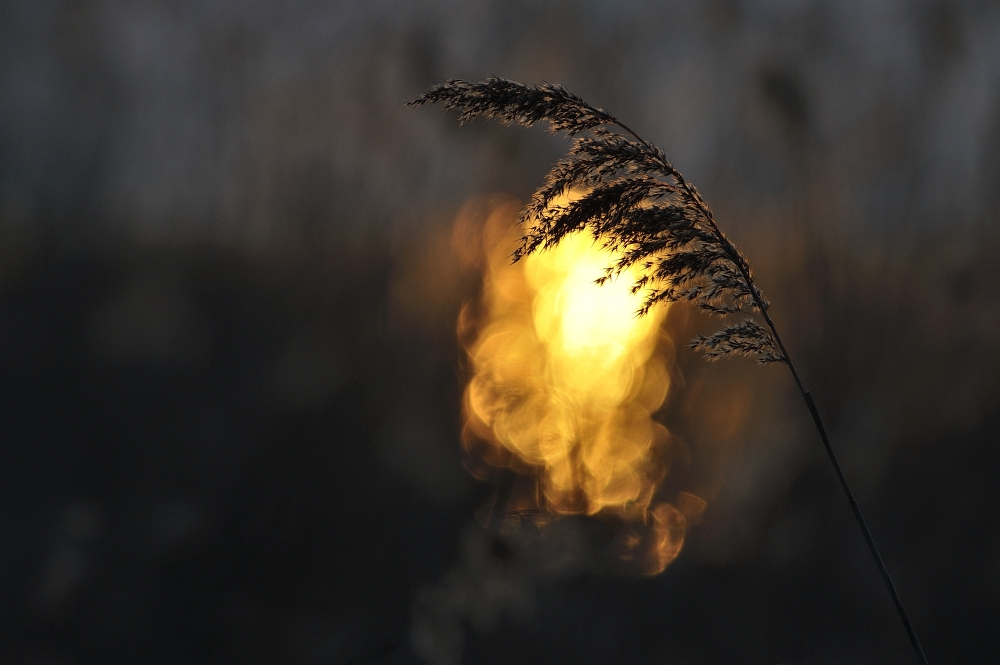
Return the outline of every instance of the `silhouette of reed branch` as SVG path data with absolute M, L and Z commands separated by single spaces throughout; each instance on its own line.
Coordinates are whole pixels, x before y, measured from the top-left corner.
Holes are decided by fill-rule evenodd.
M 712 210 L 699 193 L 666 158 L 662 152 L 604 109 L 596 108 L 559 85 L 530 86 L 494 77 L 476 83 L 456 79 L 433 87 L 409 105 L 442 104 L 446 110 L 458 110 L 461 123 L 482 116 L 508 124 L 532 125 L 545 120 L 553 133 L 563 132 L 574 139 L 568 154 L 554 166 L 519 217 L 527 232 L 513 255 L 514 261 L 558 243 L 565 235 L 586 229 L 605 247 L 620 257 L 597 282 L 614 278 L 633 265 L 642 269 L 631 290 L 644 293 L 641 314 L 659 303 L 686 301 L 724 320 L 724 326 L 712 335 L 695 337 L 688 345 L 711 360 L 742 354 L 762 363 L 784 363 L 789 369 L 809 411 L 869 549 L 920 661 L 928 664 L 916 634 L 839 463 L 814 400 L 804 386 L 768 312 L 769 304 L 754 282 L 749 262 L 717 225 Z M 587 193 L 565 204 L 558 198 L 573 189 L 582 189 Z

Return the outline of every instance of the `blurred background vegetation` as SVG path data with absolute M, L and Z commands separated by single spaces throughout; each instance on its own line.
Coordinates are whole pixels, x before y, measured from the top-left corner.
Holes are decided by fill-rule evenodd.
M 524 201 L 567 145 L 541 131 L 457 123 L 435 109 L 408 109 L 403 104 L 440 80 L 498 75 L 525 82 L 554 81 L 611 111 L 660 147 L 713 204 L 719 221 L 751 260 L 787 344 L 815 396 L 932 663 L 984 663 L 1000 659 L 996 619 L 1000 606 L 1000 260 L 1000 3 L 983 0 L 707 0 L 703 2 L 544 0 L 336 1 L 8 0 L 0 14 L 0 663 L 412 663 L 408 632 L 414 595 L 455 566 L 474 511 L 489 493 L 461 468 L 459 437 L 463 358 L 455 333 L 458 308 L 476 293 L 480 276 L 452 247 L 452 225 L 461 205 L 503 194 Z M 732 361 L 711 366 L 681 350 L 670 397 L 659 416 L 685 449 L 685 486 L 709 501 L 679 560 L 654 579 L 587 573 L 540 587 L 529 617 L 502 617 L 490 631 L 469 630 L 464 663 L 909 663 L 909 645 L 785 370 Z M 711 324 L 675 308 L 668 326 L 678 342 Z

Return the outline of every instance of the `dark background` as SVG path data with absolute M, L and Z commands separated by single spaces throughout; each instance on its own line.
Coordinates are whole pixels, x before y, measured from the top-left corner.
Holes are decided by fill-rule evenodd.
M 551 568 L 531 537 L 505 544 L 471 517 L 490 493 L 460 466 L 460 396 L 466 371 L 454 321 L 481 278 L 450 242 L 460 206 L 489 209 L 501 193 L 523 202 L 567 144 L 538 130 L 458 123 L 434 109 L 403 106 L 434 82 L 495 74 L 526 82 L 555 81 L 608 109 L 662 148 L 714 206 L 717 218 L 748 255 L 790 350 L 829 423 L 835 444 L 933 664 L 1000 661 L 1000 451 L 1000 215 L 1000 3 L 983 1 L 713 0 L 704 2 L 497 0 L 334 1 L 8 0 L 0 4 L 0 663 L 415 663 L 410 628 L 429 612 L 465 636 L 463 663 L 912 663 L 913 654 L 787 372 L 739 361 L 710 365 L 680 349 L 670 399 L 659 416 L 686 451 L 684 486 L 709 500 L 679 559 L 657 578 L 629 577 L 588 565 Z M 710 323 L 676 309 L 667 326 L 677 345 Z

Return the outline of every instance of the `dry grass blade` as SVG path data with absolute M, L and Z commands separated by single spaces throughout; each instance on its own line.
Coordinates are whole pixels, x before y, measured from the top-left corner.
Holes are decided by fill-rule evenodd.
M 763 315 L 768 304 L 755 285 L 746 259 L 716 225 L 710 207 L 656 147 L 643 140 L 607 111 L 593 107 L 558 85 L 527 86 L 497 77 L 480 82 L 451 81 L 434 87 L 412 104 L 442 103 L 446 109 L 459 111 L 462 122 L 481 116 L 528 126 L 546 120 L 552 129 L 577 137 L 565 159 L 556 164 L 521 215 L 527 231 L 514 255 L 515 261 L 537 250 L 553 246 L 570 233 L 587 229 L 601 243 L 620 252 L 621 259 L 607 269 L 605 280 L 635 265 L 643 269 L 634 289 L 645 293 L 643 312 L 658 303 L 685 300 L 719 317 Z M 695 339 L 691 345 L 712 360 L 735 354 L 746 355 L 762 363 L 788 362 L 769 327 L 747 320 L 724 327 L 711 337 Z M 587 194 L 567 204 L 554 205 L 556 198 L 574 188 L 584 188 Z
M 742 354 L 763 363 L 786 363 L 805 401 L 863 535 L 919 659 L 926 665 L 927 661 L 908 616 L 843 473 L 811 394 L 805 389 L 768 312 L 768 303 L 756 286 L 748 262 L 716 224 L 711 208 L 659 149 L 643 139 L 607 111 L 591 106 L 559 85 L 528 86 L 498 77 L 476 83 L 454 80 L 438 85 L 410 104 L 442 103 L 446 109 L 458 111 L 462 122 L 481 116 L 528 126 L 547 120 L 552 131 L 577 136 L 567 156 L 555 165 L 522 214 L 527 230 L 513 260 L 553 245 L 570 233 L 588 229 L 599 242 L 619 252 L 621 258 L 607 270 L 602 282 L 635 265 L 642 270 L 633 292 L 645 292 L 642 314 L 660 302 L 687 301 L 723 319 L 737 315 L 743 318 L 734 324 L 731 319 L 713 335 L 695 338 L 690 345 L 711 360 Z M 588 193 L 566 205 L 554 205 L 556 198 L 574 188 L 584 188 Z

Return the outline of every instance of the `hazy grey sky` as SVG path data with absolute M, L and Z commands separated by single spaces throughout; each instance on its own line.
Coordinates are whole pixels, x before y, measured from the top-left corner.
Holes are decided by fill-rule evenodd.
M 4 3 L 0 42 L 0 194 L 5 224 L 23 224 L 44 216 L 54 227 L 76 227 L 75 233 L 135 237 L 156 242 L 196 238 L 255 244 L 342 233 L 347 229 L 404 228 L 453 208 L 474 192 L 506 190 L 523 197 L 563 147 L 559 140 L 493 128 L 457 129 L 453 120 L 431 109 L 410 110 L 402 105 L 436 80 L 501 75 L 527 82 L 557 81 L 613 111 L 655 142 L 716 201 L 755 206 L 828 192 L 845 224 L 874 228 L 936 228 L 995 223 L 987 210 L 1000 186 L 1000 6 L 988 2 L 726 1 L 703 2 L 417 1 L 412 2 L 114 1 L 77 3 L 27 0 Z

